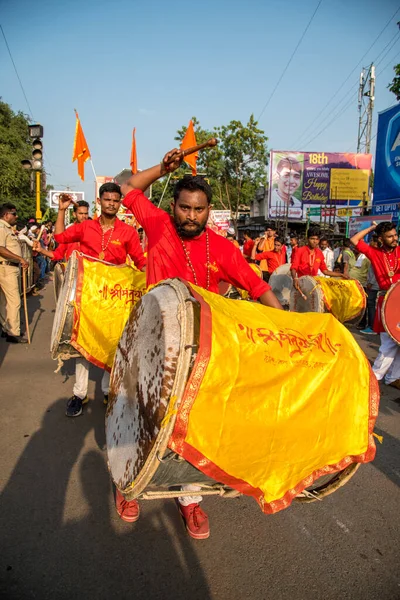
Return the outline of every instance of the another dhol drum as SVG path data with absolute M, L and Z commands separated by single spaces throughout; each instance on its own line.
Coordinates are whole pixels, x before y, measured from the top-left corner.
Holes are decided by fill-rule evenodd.
M 82 356 L 71 344 L 73 328 L 75 305 L 74 303 L 76 295 L 78 264 L 77 253 L 73 252 L 67 264 L 61 285 L 57 297 L 57 304 L 53 324 L 50 349 L 52 358 L 55 360 L 59 358 L 62 360 Z M 56 295 L 56 284 L 54 284 L 55 293 Z M 53 278 L 56 279 L 56 274 Z
M 126 264 L 114 265 L 73 251 L 67 265 L 57 303 L 51 339 L 51 354 L 53 359 L 66 360 L 73 357 L 82 356 L 100 368 L 111 370 L 118 341 L 133 307 L 146 291 L 146 275 Z
M 290 295 L 292 291 L 293 287 L 293 280 L 290 273 L 290 264 L 285 264 L 280 266 L 272 273 L 269 281 L 269 285 L 271 286 L 272 290 L 281 304 L 285 308 L 289 308 L 290 302 Z
M 337 360 L 338 351 L 352 358 L 360 371 L 356 376 L 355 383 L 366 380 L 361 392 L 354 391 L 364 416 L 361 430 L 367 429 L 375 419 L 368 412 L 377 410 L 378 399 L 370 406 L 369 363 L 349 332 L 328 315 L 320 316 L 321 324 L 314 315 L 292 315 L 251 303 L 237 303 L 175 279 L 162 282 L 147 293 L 132 312 L 119 342 L 113 366 L 106 418 L 106 434 L 109 470 L 116 486 L 127 500 L 177 497 L 194 494 L 180 489 L 183 484 L 198 484 L 203 495 L 213 494 L 235 496 L 242 492 L 254 496 L 266 512 L 274 512 L 287 507 L 294 498 L 307 502 L 318 500 L 339 488 L 356 472 L 359 462 L 371 460 L 374 450 L 372 435 L 368 436 L 368 448 L 365 453 L 365 433 L 360 445 L 351 445 L 352 452 L 334 466 L 330 461 L 311 471 L 304 483 L 290 488 L 281 499 L 267 505 L 260 489 L 251 487 L 211 457 L 205 458 L 204 449 L 199 446 L 190 428 L 193 419 L 202 419 L 202 431 L 211 437 L 210 454 L 243 462 L 258 475 L 262 472 L 281 473 L 282 465 L 274 439 L 288 439 L 297 428 L 300 436 L 290 443 L 296 465 L 303 440 L 313 451 L 314 445 L 293 413 L 293 425 L 285 429 L 290 410 L 303 412 L 304 406 L 317 397 L 319 387 L 327 391 L 331 369 L 338 369 L 336 377 L 343 377 L 350 360 Z M 339 415 L 344 440 L 360 429 L 360 421 L 355 427 L 353 412 L 336 400 L 333 411 L 324 406 L 323 411 L 331 420 L 334 411 L 345 411 L 344 418 Z M 320 424 L 307 422 L 307 431 L 331 430 L 330 444 L 336 437 L 336 427 L 323 427 L 324 415 Z M 290 379 L 285 400 L 273 388 L 284 374 Z M 276 430 L 267 415 L 280 415 L 283 420 Z M 260 367 L 256 383 L 248 364 L 256 364 Z M 275 411 L 275 402 L 287 404 L 288 410 Z M 208 431 L 219 423 L 220 429 L 216 438 Z M 302 389 L 296 402 L 292 400 L 298 385 Z M 248 458 L 247 451 L 258 453 L 258 459 Z M 267 377 L 272 387 L 267 399 L 264 390 L 268 388 Z M 217 366 L 223 357 L 226 362 L 219 372 Z M 302 384 L 311 385 L 309 396 Z M 273 446 L 271 457 L 265 448 Z M 357 458 L 355 448 L 364 453 Z M 225 416 L 218 420 L 218 410 Z M 317 461 L 322 459 L 319 450 Z
M 386 332 L 396 343 L 400 345 L 400 280 L 390 287 L 384 298 L 382 309 L 382 322 Z
M 53 281 L 54 293 L 56 304 L 64 281 L 66 266 L 66 262 L 57 262 L 54 267 L 53 277 Z
M 357 325 L 361 320 L 365 312 L 366 306 L 366 298 L 365 293 L 360 283 L 355 280 L 348 280 L 332 278 L 304 276 L 299 278 L 300 292 L 293 286 L 290 296 L 290 311 L 303 313 L 307 312 L 330 313 L 334 315 L 340 322 L 352 325 Z

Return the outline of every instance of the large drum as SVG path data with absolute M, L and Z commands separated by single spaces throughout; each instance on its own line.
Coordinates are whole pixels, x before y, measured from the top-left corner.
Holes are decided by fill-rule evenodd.
M 64 280 L 66 267 L 66 263 L 62 262 L 57 262 L 54 267 L 53 278 L 54 294 L 56 303 L 57 303 Z
M 146 288 L 145 274 L 134 269 L 127 264 L 113 265 L 77 252 L 73 252 L 67 264 L 57 303 L 51 338 L 51 354 L 53 359 L 64 360 L 81 355 L 94 364 L 104 369 L 111 370 L 116 348 L 126 322 L 135 304 L 145 292 Z
M 382 320 L 385 330 L 388 334 L 396 343 L 400 345 L 400 280 L 390 287 L 385 296 L 382 308 Z
M 130 316 L 118 345 L 113 366 L 106 418 L 106 433 L 109 469 L 114 483 L 127 500 L 175 497 L 194 493 L 180 491 L 181 484 L 201 485 L 202 494 L 235 495 L 239 492 L 254 496 L 266 513 L 288 507 L 294 498 L 309 502 L 321 498 L 344 484 L 358 468 L 358 463 L 373 459 L 374 449 L 371 427 L 377 414 L 378 394 L 368 361 L 351 334 L 330 315 L 295 315 L 247 302 L 236 302 L 177 280 L 167 280 L 154 288 L 143 297 Z M 351 382 L 354 389 L 332 386 L 328 383 L 339 379 Z M 357 411 L 344 400 L 350 396 L 357 407 Z M 324 404 L 319 402 L 323 392 Z
M 271 275 L 269 282 L 270 287 L 271 286 L 272 290 L 281 304 L 285 308 L 289 308 L 290 300 L 290 295 L 293 288 L 293 280 L 290 273 L 290 264 L 285 264 L 278 267 Z
M 334 315 L 340 322 L 352 325 L 357 325 L 361 320 L 365 312 L 366 306 L 366 295 L 360 283 L 355 280 L 348 280 L 324 277 L 301 276 L 298 281 L 301 292 L 293 286 L 290 296 L 290 310 L 294 312 L 305 313 L 305 312 L 330 313 Z

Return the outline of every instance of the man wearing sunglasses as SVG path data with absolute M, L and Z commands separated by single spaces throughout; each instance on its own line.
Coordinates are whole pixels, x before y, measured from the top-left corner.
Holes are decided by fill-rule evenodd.
M 13 228 L 17 221 L 17 211 L 15 205 L 8 203 L 4 203 L 0 208 L 0 245 L 15 256 L 18 260 L 8 258 L 0 255 L 0 322 L 3 329 L 2 336 L 10 343 L 27 343 L 27 339 L 20 335 L 20 314 L 21 300 L 18 283 L 19 271 L 19 264 L 26 268 L 26 262 L 21 255 L 21 248 Z

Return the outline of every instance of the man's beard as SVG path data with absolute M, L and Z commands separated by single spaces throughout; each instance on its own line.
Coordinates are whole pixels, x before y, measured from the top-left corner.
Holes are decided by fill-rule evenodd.
M 199 236 L 204 230 L 206 226 L 206 224 L 200 225 L 202 224 L 196 224 L 196 227 L 189 230 L 185 229 L 184 226 L 190 223 L 186 222 L 185 222 L 180 224 L 181 225 L 176 224 L 177 231 L 179 236 L 182 237 L 189 238 L 193 238 Z

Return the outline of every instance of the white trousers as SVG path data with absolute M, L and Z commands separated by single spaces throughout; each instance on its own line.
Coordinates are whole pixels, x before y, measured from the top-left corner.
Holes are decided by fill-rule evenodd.
M 382 380 L 385 376 L 385 383 L 388 384 L 400 379 L 400 346 L 395 342 L 392 339 L 387 333 L 381 333 L 380 335 L 381 343 L 378 356 L 377 357 L 372 368 L 378 380 Z
M 187 496 L 179 497 L 178 499 L 179 503 L 183 506 L 187 506 L 194 503 L 198 503 L 197 504 L 201 502 L 203 498 L 199 495 L 194 495 L 192 496 Z M 182 486 L 182 490 L 185 491 L 191 491 L 196 492 L 200 491 L 201 487 L 197 485 L 189 484 Z
M 88 392 L 89 370 L 89 362 L 83 358 L 76 358 L 75 373 L 75 383 L 73 389 L 73 394 L 77 396 L 82 399 L 86 398 Z M 101 383 L 101 387 L 103 394 L 107 395 L 109 393 L 110 375 L 108 371 L 104 370 L 104 372 Z

